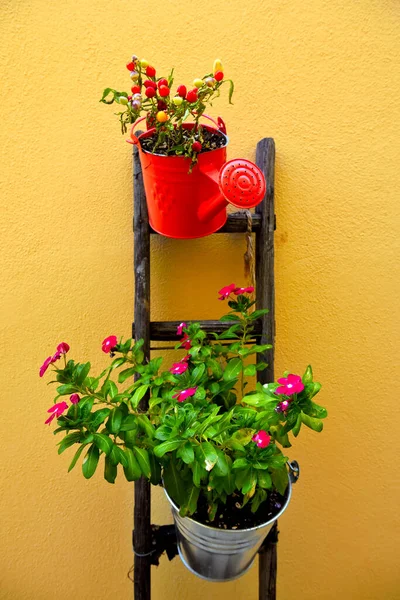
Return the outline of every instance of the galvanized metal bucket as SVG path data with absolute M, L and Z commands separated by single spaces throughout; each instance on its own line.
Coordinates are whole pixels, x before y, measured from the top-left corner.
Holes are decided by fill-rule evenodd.
M 277 515 L 272 519 L 256 527 L 239 530 L 226 530 L 214 528 L 203 524 L 188 517 L 180 517 L 179 509 L 165 490 L 167 497 L 170 503 L 177 533 L 178 549 L 181 560 L 190 571 L 199 577 L 214 582 L 224 582 L 235 579 L 243 575 L 252 565 L 259 549 L 274 523 L 285 511 L 290 501 L 292 490 L 292 484 L 298 479 L 299 469 L 297 464 L 294 460 L 290 465 L 288 495 L 285 503 Z

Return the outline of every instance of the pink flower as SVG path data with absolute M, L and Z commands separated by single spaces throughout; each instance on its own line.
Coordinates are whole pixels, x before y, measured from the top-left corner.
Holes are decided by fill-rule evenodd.
M 77 404 L 80 400 L 80 396 L 76 393 L 70 396 L 70 402 L 73 404 Z
M 53 363 L 57 361 L 61 356 L 61 352 L 57 351 L 53 356 L 51 360 L 51 363 Z
M 197 387 L 193 387 L 182 391 L 178 392 L 172 396 L 172 398 L 176 398 L 178 402 L 182 402 L 187 399 L 187 398 L 192 396 L 196 393 L 197 389 Z
M 187 370 L 188 366 L 189 365 L 185 362 L 177 362 L 179 363 L 174 363 L 172 367 L 170 368 L 170 372 L 174 374 L 179 375 L 183 373 Z
M 103 340 L 102 345 L 102 351 L 108 354 L 117 344 L 118 341 L 116 336 L 115 335 L 111 335 Z
M 290 402 L 287 400 L 285 400 L 278 404 L 275 410 L 279 413 L 285 412 L 289 407 L 290 406 Z
M 40 377 L 43 377 L 49 366 L 53 361 L 53 359 L 50 355 L 44 362 L 40 368 L 39 373 Z
M 190 360 L 191 356 L 188 354 L 182 358 L 180 362 L 186 362 Z
M 226 286 L 221 289 L 218 293 L 220 294 L 219 300 L 223 300 L 229 297 L 230 294 L 236 289 L 236 285 L 235 284 L 231 284 L 228 286 Z
M 304 385 L 301 380 L 301 376 L 290 374 L 285 378 L 281 378 L 277 381 L 282 385 L 275 390 L 275 394 L 282 394 L 290 396 L 296 393 L 300 393 L 304 389 Z
M 47 412 L 51 414 L 49 418 L 45 421 L 45 424 L 50 424 L 52 420 L 56 417 L 58 418 L 61 414 L 62 415 L 64 411 L 68 409 L 68 405 L 65 401 L 53 405 Z
M 254 287 L 250 286 L 251 287 L 239 287 L 234 289 L 233 292 L 235 295 L 239 295 L 247 293 L 253 293 L 254 291 Z
M 184 328 L 188 325 L 184 322 L 180 323 L 180 324 L 177 329 L 177 334 L 178 336 L 182 335 L 183 331 L 183 327 Z
M 270 443 L 271 438 L 269 434 L 264 430 L 260 430 L 258 433 L 253 436 L 252 441 L 256 443 L 256 445 L 260 448 L 266 448 Z
M 187 333 L 186 332 L 181 340 L 181 347 L 187 350 L 191 348 L 192 346 L 192 344 Z
M 67 343 L 63 342 L 57 346 L 57 353 L 64 354 L 65 354 L 69 351 L 70 347 Z

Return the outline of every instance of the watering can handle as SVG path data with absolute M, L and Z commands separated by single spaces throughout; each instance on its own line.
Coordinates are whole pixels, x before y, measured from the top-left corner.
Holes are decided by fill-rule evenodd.
M 140 122 L 141 122 L 147 119 L 147 117 L 145 116 L 139 119 L 132 125 L 130 135 L 131 139 L 128 139 L 126 140 L 128 143 L 137 145 L 139 142 L 139 141 L 138 137 L 134 134 L 134 130 Z M 156 129 L 154 128 L 153 128 L 154 130 Z
M 205 114 L 202 114 L 201 116 L 207 119 L 216 125 L 217 129 L 226 135 L 226 126 L 222 118 L 220 117 L 219 116 L 217 121 L 213 118 Z

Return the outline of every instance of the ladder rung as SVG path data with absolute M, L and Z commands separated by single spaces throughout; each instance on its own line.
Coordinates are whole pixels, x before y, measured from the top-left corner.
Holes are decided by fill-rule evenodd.
M 242 211 L 240 212 L 232 213 L 228 214 L 227 221 L 224 226 L 215 233 L 238 233 L 247 231 L 247 217 L 246 212 Z M 260 231 L 261 223 L 261 214 L 252 213 L 252 231 L 256 232 Z M 151 233 L 155 234 L 158 233 L 151 229 Z
M 179 338 L 177 335 L 177 328 L 182 321 L 152 321 L 150 324 L 150 341 L 171 341 L 178 342 Z M 222 322 L 218 320 L 204 320 L 202 321 L 192 320 L 192 322 L 199 322 L 203 330 L 208 334 L 214 332 L 218 334 L 222 333 L 237 323 L 236 321 Z M 254 320 L 254 337 L 261 335 L 262 329 L 261 320 Z M 133 322 L 132 327 L 132 336 L 135 337 L 135 325 Z M 186 323 L 190 323 L 190 321 L 185 321 Z

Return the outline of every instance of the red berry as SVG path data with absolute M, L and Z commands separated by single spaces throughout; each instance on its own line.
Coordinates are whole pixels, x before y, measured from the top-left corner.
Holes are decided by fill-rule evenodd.
M 164 79 L 160 79 L 157 84 L 159 89 L 162 86 L 167 86 L 168 88 L 168 83 L 167 79 L 163 78 Z
M 181 85 L 177 88 L 177 92 L 180 97 L 185 98 L 187 93 L 187 89 L 185 85 Z
M 126 67 L 129 71 L 133 71 L 135 70 L 135 66 L 136 66 L 134 62 L 129 62 L 126 66 Z
M 186 98 L 188 102 L 193 103 L 197 101 L 197 92 L 198 94 L 197 88 L 191 90 L 187 93 Z
M 164 85 L 159 88 L 159 95 L 162 97 L 166 97 L 170 94 L 170 90 L 166 85 L 165 87 Z
M 156 73 L 156 71 L 154 67 L 150 66 L 149 65 L 146 69 L 146 75 L 149 77 L 154 77 Z
M 217 71 L 214 75 L 215 80 L 218 81 L 222 81 L 224 76 L 223 72 L 221 71 Z
M 145 94 L 147 98 L 153 98 L 156 94 L 156 90 L 152 87 L 147 87 L 145 91 Z
M 146 80 L 145 82 L 144 80 L 144 86 L 147 88 L 152 87 L 150 88 L 157 89 L 157 87 L 156 83 L 150 80 Z
M 202 146 L 200 142 L 196 141 L 192 144 L 192 150 L 197 153 L 198 153 L 202 150 Z
M 167 108 L 167 104 L 166 102 L 162 100 L 158 100 L 158 102 L 157 106 L 159 111 L 162 111 L 166 109 Z
M 132 94 L 139 93 L 140 93 L 140 90 L 141 92 L 140 86 L 136 85 L 132 87 L 131 86 L 131 90 Z

